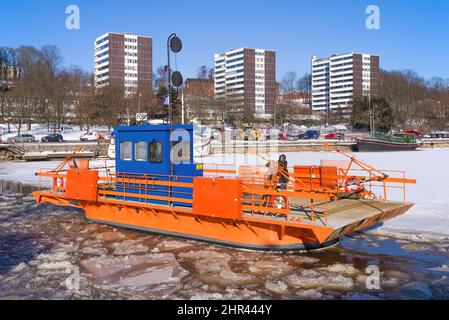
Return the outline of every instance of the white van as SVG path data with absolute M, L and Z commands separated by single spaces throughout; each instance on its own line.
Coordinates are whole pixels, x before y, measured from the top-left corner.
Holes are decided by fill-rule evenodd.
M 98 132 L 90 132 L 85 134 L 80 137 L 80 141 L 97 141 L 98 139 Z

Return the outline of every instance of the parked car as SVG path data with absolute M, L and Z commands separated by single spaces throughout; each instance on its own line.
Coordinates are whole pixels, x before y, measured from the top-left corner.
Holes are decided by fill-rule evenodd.
M 22 143 L 31 142 L 35 142 L 37 141 L 35 137 L 33 135 L 29 134 L 19 134 L 19 135 L 12 137 L 11 137 L 7 139 L 7 143 Z
M 443 131 L 433 131 L 430 136 L 432 137 L 430 138 L 449 138 L 449 132 Z
M 299 140 L 299 134 L 287 134 L 287 141 L 295 141 Z
M 278 139 L 282 141 L 287 141 L 287 139 L 288 139 L 286 134 L 285 133 L 281 133 L 280 132 L 279 137 Z
M 60 134 L 52 134 L 45 136 L 41 138 L 41 141 L 44 142 L 63 142 L 63 136 Z
M 80 141 L 97 141 L 98 139 L 98 133 L 96 132 L 90 132 L 85 134 L 80 137 Z
M 316 130 L 307 130 L 304 135 L 304 139 L 318 139 L 320 135 L 320 133 Z
M 343 140 L 344 138 L 344 134 L 338 133 L 331 133 L 329 134 L 328 134 L 324 137 L 325 139 L 334 140 Z

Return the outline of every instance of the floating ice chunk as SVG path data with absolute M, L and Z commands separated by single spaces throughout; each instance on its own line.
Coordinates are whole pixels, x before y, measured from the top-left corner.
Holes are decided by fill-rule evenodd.
M 109 232 L 104 232 L 96 236 L 96 238 L 105 242 L 110 242 L 119 241 L 126 237 L 125 236 L 123 233 L 114 231 L 107 231 Z
M 346 275 L 355 275 L 359 273 L 360 273 L 360 271 L 350 264 L 342 264 L 339 263 L 335 264 L 320 268 L 320 270 L 323 270 L 335 273 L 338 273 Z
M 203 292 L 199 293 L 196 293 L 194 296 L 190 297 L 190 300 L 221 300 L 224 298 L 223 294 L 217 293 L 210 293 Z
M 98 244 L 94 244 L 96 245 L 83 247 L 80 251 L 80 253 L 88 255 L 95 255 L 100 256 L 107 255 L 108 251 L 107 248 L 104 247 Z
M 20 273 L 24 271 L 24 270 L 28 268 L 28 265 L 26 263 L 22 262 L 20 263 L 12 269 L 11 270 L 12 273 Z
M 39 270 L 70 270 L 72 266 L 72 264 L 68 261 L 59 261 L 55 262 L 44 262 L 40 264 L 36 265 Z
M 201 250 L 199 251 L 193 251 L 180 253 L 178 256 L 184 259 L 190 259 L 194 260 L 194 265 L 198 272 L 202 275 L 209 273 L 219 273 L 223 270 L 229 269 L 228 263 L 231 258 L 232 257 L 228 254 L 211 250 Z
M 271 281 L 269 280 L 265 282 L 265 288 L 270 291 L 275 293 L 282 294 L 287 294 L 289 293 L 287 284 L 281 281 Z
M 163 251 L 170 251 L 193 246 L 193 244 L 186 241 L 168 240 L 164 240 L 158 244 L 157 247 L 159 249 Z
M 295 267 L 290 265 L 286 262 L 280 259 L 276 260 L 261 260 L 254 262 L 248 261 L 249 266 L 248 270 L 253 273 L 258 274 L 269 274 L 273 276 L 280 276 L 289 272 L 293 270 Z
M 239 282 L 246 282 L 251 281 L 255 279 L 255 277 L 250 275 L 240 274 L 233 272 L 230 270 L 223 270 L 220 272 L 220 276 L 225 279 L 236 283 Z
M 296 255 L 298 256 L 290 257 L 290 259 L 293 262 L 301 264 L 313 264 L 319 262 L 320 260 L 316 258 L 303 255 Z
M 152 295 L 156 295 L 171 294 L 181 287 L 181 280 L 189 273 L 180 266 L 176 260 L 174 255 L 169 253 L 163 253 L 159 254 L 150 254 L 138 256 L 114 257 L 106 257 L 92 258 L 80 261 L 82 269 L 93 282 L 108 289 L 132 294 L 137 293 Z
M 113 255 L 129 255 L 139 253 L 143 253 L 148 252 L 148 247 L 138 240 L 125 240 L 125 241 L 114 243 L 113 246 L 114 250 Z
M 323 294 L 319 291 L 315 289 L 309 289 L 305 290 L 299 290 L 295 292 L 295 295 L 302 299 L 310 299 L 317 300 L 322 298 L 323 296 Z
M 426 245 L 414 243 L 409 243 L 407 244 L 403 244 L 405 245 L 401 246 L 402 249 L 408 251 L 414 251 L 418 252 L 427 251 L 428 249 L 428 247 Z
M 311 288 L 315 288 L 322 287 L 323 289 L 334 290 L 347 290 L 351 289 L 355 285 L 352 279 L 339 274 L 335 275 L 336 274 L 323 273 L 313 270 L 304 270 L 297 274 L 295 273 L 290 275 L 285 279 L 288 284 L 294 287 L 304 289 Z
M 445 264 L 441 265 L 440 267 L 434 268 L 429 269 L 433 271 L 444 272 L 449 272 L 449 266 Z

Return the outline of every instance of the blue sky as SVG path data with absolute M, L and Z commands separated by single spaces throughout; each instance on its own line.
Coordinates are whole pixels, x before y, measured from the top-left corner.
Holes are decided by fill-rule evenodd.
M 183 39 L 184 49 L 178 56 L 178 67 L 185 77 L 194 76 L 200 65 L 212 66 L 214 53 L 242 47 L 255 47 L 275 50 L 277 54 L 277 76 L 279 80 L 286 71 L 294 70 L 301 74 L 310 71 L 310 58 L 312 54 L 320 56 L 353 51 L 377 54 L 381 56 L 381 67 L 388 70 L 413 69 L 426 79 L 435 76 L 449 78 L 449 0 L 308 0 L 229 0 L 225 1 L 187 0 L 158 1 L 150 0 L 69 0 L 0 0 L 0 46 L 10 46 L 31 45 L 39 47 L 45 44 L 56 44 L 60 49 L 66 66 L 78 65 L 87 71 L 93 70 L 93 42 L 96 37 L 108 31 L 136 33 L 153 37 L 154 48 L 153 57 L 155 69 L 166 61 L 165 41 L 170 33 L 175 32 Z M 81 29 L 68 31 L 65 27 L 65 8 L 71 4 L 78 5 L 81 13 Z M 369 30 L 365 28 L 365 8 L 372 3 L 380 8 L 381 30 Z

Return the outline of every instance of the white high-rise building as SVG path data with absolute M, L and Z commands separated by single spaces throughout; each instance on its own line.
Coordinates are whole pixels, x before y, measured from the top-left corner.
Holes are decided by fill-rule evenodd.
M 225 99 L 230 106 L 231 104 L 234 110 L 245 110 L 253 113 L 257 116 L 262 117 L 270 116 L 273 112 L 276 98 L 275 65 L 275 52 L 261 49 L 242 48 L 214 55 L 214 86 L 215 94 L 217 99 Z
M 377 96 L 379 92 L 380 79 L 379 56 L 367 54 L 349 53 L 348 54 L 336 55 L 326 58 L 319 59 L 313 55 L 312 60 L 312 109 L 316 111 L 323 111 L 340 108 L 345 109 L 352 107 L 353 101 L 364 96 Z

